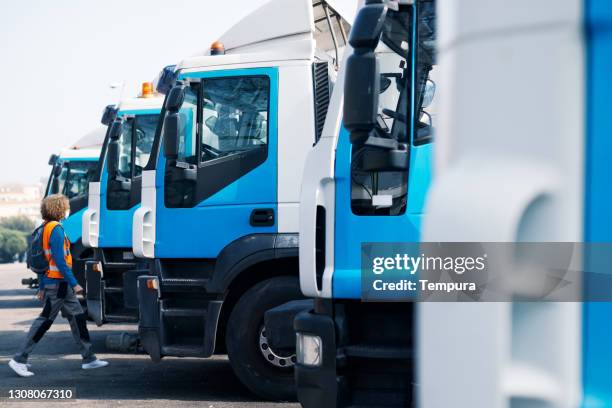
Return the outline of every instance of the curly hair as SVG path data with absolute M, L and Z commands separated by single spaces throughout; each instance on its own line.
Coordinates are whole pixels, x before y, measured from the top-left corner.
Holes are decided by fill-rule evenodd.
M 46 197 L 42 200 L 41 207 L 40 209 L 42 218 L 46 221 L 59 221 L 64 218 L 66 213 L 70 208 L 69 201 L 67 197 L 61 194 L 54 194 Z

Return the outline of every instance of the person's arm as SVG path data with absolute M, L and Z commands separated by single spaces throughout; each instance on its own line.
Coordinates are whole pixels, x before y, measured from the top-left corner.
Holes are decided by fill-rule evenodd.
M 77 285 L 77 281 L 71 269 L 65 261 L 64 254 L 64 235 L 62 227 L 55 227 L 51 233 L 50 242 L 51 255 L 57 266 L 59 270 L 62 274 L 66 282 L 68 282 L 71 287 L 75 287 Z
M 38 282 L 39 285 L 38 290 L 40 291 L 44 290 L 44 274 L 37 274 Z

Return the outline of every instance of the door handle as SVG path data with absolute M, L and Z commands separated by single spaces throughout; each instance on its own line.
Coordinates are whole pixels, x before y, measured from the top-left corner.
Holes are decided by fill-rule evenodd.
M 274 213 L 274 209 L 267 208 L 269 209 L 255 209 L 251 212 L 250 219 L 250 225 L 256 227 L 273 226 L 275 221 Z

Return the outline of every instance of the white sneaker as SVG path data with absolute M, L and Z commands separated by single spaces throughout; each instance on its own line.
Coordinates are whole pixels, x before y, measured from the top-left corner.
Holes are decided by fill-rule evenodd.
M 30 377 L 34 375 L 34 373 L 29 371 L 28 368 L 29 365 L 16 362 L 14 359 L 11 359 L 8 364 L 11 369 L 18 375 L 22 377 Z
M 89 363 L 86 363 L 82 364 L 82 369 L 86 370 L 90 369 L 94 369 L 108 366 L 109 362 L 97 359 Z

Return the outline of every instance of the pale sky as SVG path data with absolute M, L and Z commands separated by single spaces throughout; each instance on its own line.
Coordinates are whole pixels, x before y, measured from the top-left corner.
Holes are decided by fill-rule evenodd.
M 110 89 L 109 84 L 124 82 L 126 95 L 137 94 L 141 82 L 153 79 L 163 66 L 172 64 L 205 49 L 227 29 L 241 18 L 262 4 L 267 0 L 71 0 L 14 0 L 3 1 L 0 7 L 0 171 L 0 184 L 13 182 L 33 183 L 49 175 L 48 157 L 74 142 L 86 133 L 98 126 L 104 106 L 118 101 L 119 93 Z

